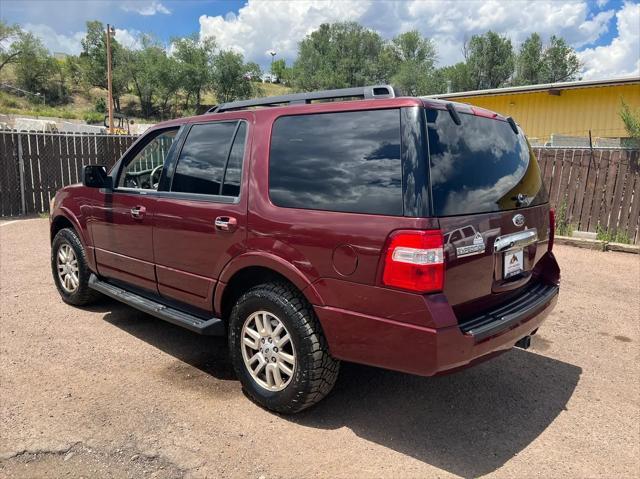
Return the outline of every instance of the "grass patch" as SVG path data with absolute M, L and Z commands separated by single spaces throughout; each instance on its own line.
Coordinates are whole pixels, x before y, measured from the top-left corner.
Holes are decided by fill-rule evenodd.
M 631 244 L 631 240 L 627 233 L 621 232 L 611 233 L 608 229 L 601 227 L 603 226 L 598 225 L 596 229 L 596 239 L 607 242 L 620 243 L 627 244 Z

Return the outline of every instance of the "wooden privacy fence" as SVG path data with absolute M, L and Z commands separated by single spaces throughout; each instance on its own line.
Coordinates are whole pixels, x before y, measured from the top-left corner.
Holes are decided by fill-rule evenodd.
M 553 208 L 564 211 L 565 221 L 578 230 L 595 232 L 599 229 L 634 243 L 640 243 L 640 171 L 638 150 L 600 148 L 561 148 L 540 147 L 533 149 L 537 154 Z M 137 137 L 133 136 L 0 131 L 0 216 L 12 216 L 48 212 L 50 199 L 60 187 L 81 181 L 82 166 L 89 164 L 113 165 Z M 159 158 L 151 158 L 151 164 L 158 164 Z M 164 155 L 164 148 L 160 148 L 157 155 Z
M 557 213 L 563 212 L 565 221 L 577 230 L 595 232 L 601 231 L 607 233 L 613 238 L 623 239 L 636 244 L 640 243 L 640 169 L 639 162 L 640 151 L 627 149 L 590 148 L 535 148 L 546 185 L 549 191 L 550 201 Z
M 69 134 L 57 133 L 0 131 L 0 216 L 10 216 L 36 214 L 49 211 L 49 200 L 57 190 L 67 185 L 80 182 L 83 165 L 90 164 L 113 165 L 129 146 L 136 140 L 137 136 L 83 134 L 79 133 Z

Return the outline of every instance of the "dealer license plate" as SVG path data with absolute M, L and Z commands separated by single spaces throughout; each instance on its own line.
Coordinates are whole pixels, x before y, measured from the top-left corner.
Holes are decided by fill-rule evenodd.
M 524 264 L 523 263 L 523 249 L 513 250 L 504 253 L 503 258 L 503 278 L 506 279 L 515 276 L 519 274 L 523 271 Z

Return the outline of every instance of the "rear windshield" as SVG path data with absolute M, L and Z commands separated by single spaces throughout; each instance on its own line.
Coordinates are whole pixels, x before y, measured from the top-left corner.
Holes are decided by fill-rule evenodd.
M 509 210 L 545 203 L 548 197 L 543 184 L 537 160 L 522 132 L 516 135 L 507 122 L 473 115 L 460 113 L 461 125 L 457 125 L 447 110 L 427 110 L 428 134 L 433 208 L 437 216 L 459 215 Z

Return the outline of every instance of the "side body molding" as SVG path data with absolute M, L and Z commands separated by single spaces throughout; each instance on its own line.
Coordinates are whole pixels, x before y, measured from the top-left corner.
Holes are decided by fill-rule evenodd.
M 310 303 L 319 306 L 324 306 L 324 302 L 315 288 L 308 279 L 296 266 L 284 259 L 271 253 L 260 251 L 249 251 L 238 256 L 231 260 L 224 268 L 220 275 L 214 294 L 214 311 L 220 312 L 223 294 L 226 286 L 234 275 L 241 270 L 248 267 L 262 267 L 270 269 L 280 274 L 286 278 L 299 289 L 300 289 Z

